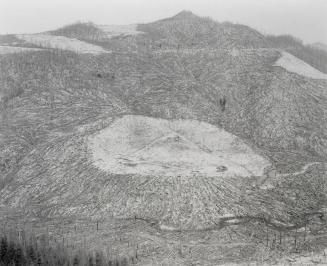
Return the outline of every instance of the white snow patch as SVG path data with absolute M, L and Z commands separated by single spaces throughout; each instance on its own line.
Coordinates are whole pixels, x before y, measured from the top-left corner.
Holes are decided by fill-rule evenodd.
M 132 174 L 174 176 L 192 176 L 196 175 L 215 176 L 259 176 L 263 174 L 265 168 L 271 164 L 264 158 L 256 153 L 239 138 L 221 129 L 207 123 L 191 120 L 176 120 L 172 121 L 132 115 L 115 120 L 112 124 L 95 135 L 89 138 L 89 145 L 93 153 L 94 164 L 101 169 L 116 174 Z
M 170 226 L 163 224 L 160 223 L 159 226 L 160 230 L 165 231 L 176 231 L 180 229 L 172 226 Z
M 132 35 L 136 35 L 144 33 L 142 32 L 137 30 L 137 24 L 131 24 L 129 25 L 99 25 L 98 27 L 104 31 L 107 35 L 107 37 L 113 37 L 121 35 L 127 36 Z
M 34 48 L 22 47 L 6 46 L 0 46 L 0 54 L 8 54 L 15 53 L 28 52 L 39 51 L 44 49 Z
M 230 54 L 234 57 L 236 57 L 240 55 L 240 51 L 238 49 L 234 48 L 230 51 Z
M 325 74 L 316 69 L 298 58 L 286 52 L 281 52 L 281 57 L 275 62 L 274 66 L 278 66 L 283 68 L 290 72 L 298 74 L 307 77 L 315 79 L 327 79 L 327 74 Z
M 104 50 L 102 47 L 72 38 L 61 36 L 57 36 L 46 34 L 23 34 L 15 36 L 27 42 L 46 48 L 54 48 L 73 51 L 79 53 L 86 53 L 95 54 L 108 53 L 111 51 Z

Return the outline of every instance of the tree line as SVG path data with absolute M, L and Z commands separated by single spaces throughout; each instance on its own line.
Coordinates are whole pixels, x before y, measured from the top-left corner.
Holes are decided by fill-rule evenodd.
M 87 253 L 85 250 L 71 251 L 63 245 L 59 244 L 55 246 L 44 241 L 40 243 L 35 236 L 31 236 L 27 239 L 19 237 L 13 237 L 13 235 L 19 236 L 20 232 L 11 232 L 7 234 L 2 233 L 0 236 L 0 266 L 37 266 L 41 265 L 50 266 L 126 266 L 136 262 L 136 258 L 125 257 L 119 258 L 111 258 L 99 251 L 91 252 Z

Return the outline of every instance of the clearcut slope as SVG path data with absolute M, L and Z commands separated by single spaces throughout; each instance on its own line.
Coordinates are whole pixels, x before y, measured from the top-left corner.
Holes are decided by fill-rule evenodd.
M 69 30 L 66 37 L 73 33 L 76 39 L 86 39 L 113 52 L 99 55 L 48 49 L 34 53 L 0 55 L 1 128 L 1 186 L 0 203 L 32 211 L 44 217 L 56 215 L 99 216 L 132 218 L 136 215 L 142 218 L 152 218 L 174 226 L 181 220 L 190 228 L 204 227 L 214 223 L 220 215 L 224 215 L 237 206 L 239 191 L 235 188 L 244 177 L 222 176 L 229 170 L 218 166 L 221 176 L 211 176 L 202 170 L 200 160 L 184 160 L 200 173 L 176 176 L 166 175 L 160 164 L 160 175 L 139 174 L 130 172 L 121 175 L 106 172 L 94 165 L 92 156 L 79 129 L 85 127 L 94 128 L 89 123 L 96 123 L 110 117 L 114 120 L 127 114 L 174 120 L 181 119 L 203 121 L 239 137 L 250 146 L 266 155 L 279 172 L 296 172 L 310 162 L 327 161 L 327 123 L 326 119 L 327 97 L 327 81 L 294 74 L 274 65 L 279 55 L 276 49 L 266 47 L 267 43 L 265 36 L 246 26 L 224 23 L 219 23 L 184 12 L 174 17 L 139 26 L 137 30 L 145 33 L 131 36 L 117 36 L 104 41 L 94 41 L 93 32 Z M 147 155 L 147 162 L 154 166 L 154 158 L 164 153 L 168 156 L 158 158 L 172 167 L 170 156 L 175 148 L 180 161 L 187 150 L 192 158 L 200 156 L 211 162 L 213 154 L 197 144 L 198 136 L 189 136 L 183 131 L 166 135 L 136 153 L 136 162 L 120 161 L 136 170 L 141 156 Z M 2 43 L 18 42 L 12 37 Z M 104 127 L 94 127 L 95 134 Z M 223 99 L 227 100 L 225 106 L 220 105 Z M 124 143 L 116 149 L 127 147 Z M 182 172 L 190 170 L 185 165 Z M 144 137 L 145 144 L 150 139 Z M 160 127 L 164 132 L 167 127 Z
M 107 128 L 90 138 L 90 145 L 95 163 L 99 168 L 114 174 L 133 174 L 144 175 L 177 176 L 205 175 L 213 177 L 244 176 L 259 176 L 264 174 L 264 169 L 270 165 L 268 161 L 254 152 L 239 138 L 225 131 L 207 123 L 191 120 L 176 120 L 172 121 L 138 116 L 126 116 L 117 120 Z

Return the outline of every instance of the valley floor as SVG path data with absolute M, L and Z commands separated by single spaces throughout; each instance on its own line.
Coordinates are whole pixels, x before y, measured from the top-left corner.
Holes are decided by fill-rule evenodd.
M 115 218 L 98 220 L 91 220 L 87 218 L 79 219 L 75 217 L 60 217 L 52 219 L 29 219 L 21 217 L 18 211 L 1 211 L 1 217 L 0 221 L 2 232 L 14 229 L 26 235 L 32 234 L 37 236 L 38 241 L 46 239 L 54 245 L 62 244 L 73 253 L 77 250 L 102 251 L 111 259 L 127 257 L 131 264 L 142 265 L 272 265 L 326 265 L 327 261 L 326 250 L 322 248 L 318 249 L 314 252 L 297 251 L 290 249 L 293 240 L 291 235 L 286 235 L 280 247 L 273 240 L 274 231 L 270 231 L 271 239 L 265 244 L 266 239 L 261 239 L 260 233 L 248 235 L 254 229 L 253 225 L 245 226 L 232 226 L 217 230 L 185 231 L 168 231 L 162 230 L 149 221 L 138 219 L 119 219 Z M 327 234 L 321 234 L 314 237 L 307 237 L 306 244 L 313 245 L 323 242 L 327 244 Z M 298 242 L 302 238 L 300 234 Z M 300 245 L 305 246 L 304 242 Z

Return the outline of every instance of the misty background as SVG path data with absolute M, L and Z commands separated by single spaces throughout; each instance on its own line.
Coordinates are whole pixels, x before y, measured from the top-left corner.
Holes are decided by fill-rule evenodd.
M 35 33 L 55 29 L 64 25 L 80 21 L 84 22 L 91 21 L 98 24 L 128 24 L 148 22 L 172 16 L 183 10 L 188 10 L 200 16 L 208 16 L 219 22 L 227 21 L 249 25 L 263 33 L 276 34 L 290 34 L 301 39 L 306 43 L 322 42 L 327 44 L 327 0 L 321 0 L 154 0 L 31 0 L 0 0 L 0 34 L 21 33 Z

